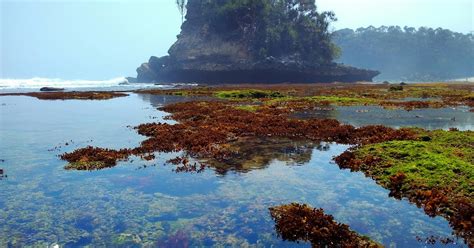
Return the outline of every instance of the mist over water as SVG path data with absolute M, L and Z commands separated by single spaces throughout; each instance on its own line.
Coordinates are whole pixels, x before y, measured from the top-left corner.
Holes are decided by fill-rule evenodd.
M 67 80 L 56 78 L 46 78 L 34 77 L 36 78 L 24 79 L 0 79 L 0 93 L 13 93 L 39 91 L 43 87 L 47 87 L 62 88 L 66 91 L 124 91 L 148 88 L 156 88 L 163 89 L 172 88 L 178 86 L 195 86 L 195 84 L 170 84 L 162 83 L 164 84 L 156 83 L 129 83 L 125 77 L 118 77 L 106 80 Z
M 0 88 L 17 89 L 38 89 L 42 87 L 57 87 L 66 88 L 71 87 L 75 88 L 92 87 L 108 87 L 122 85 L 128 83 L 127 79 L 124 77 L 119 77 L 107 80 L 65 80 L 57 78 L 46 78 L 34 77 L 36 78 L 24 79 L 0 79 Z

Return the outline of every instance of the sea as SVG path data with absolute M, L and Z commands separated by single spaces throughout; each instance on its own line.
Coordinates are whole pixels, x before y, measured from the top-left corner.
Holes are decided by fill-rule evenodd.
M 0 79 L 0 93 L 4 93 L 33 92 L 38 91 L 43 87 L 48 87 L 63 88 L 67 91 L 128 91 L 140 89 L 152 89 L 150 88 L 166 89 L 185 86 L 195 86 L 198 84 L 182 84 L 138 83 L 130 83 L 126 77 L 118 77 L 106 80 L 69 80 L 57 78 L 49 78 L 33 77 L 35 78 L 23 79 L 18 79 L 6 78 Z

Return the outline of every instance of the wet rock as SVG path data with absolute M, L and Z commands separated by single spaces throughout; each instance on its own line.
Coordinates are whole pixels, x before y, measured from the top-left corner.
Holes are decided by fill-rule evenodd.
M 48 87 L 44 87 L 40 88 L 40 91 L 45 92 L 53 92 L 58 91 L 62 91 L 66 90 L 64 88 Z
M 7 174 L 6 176 L 4 169 L 0 168 L 0 180 L 4 179 L 2 178 L 7 178 Z

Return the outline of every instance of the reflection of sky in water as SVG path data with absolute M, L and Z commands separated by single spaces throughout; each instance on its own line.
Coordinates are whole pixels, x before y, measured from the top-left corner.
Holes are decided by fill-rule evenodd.
M 177 154 L 160 154 L 158 159 L 152 163 L 133 158 L 133 162 L 123 162 L 115 168 L 93 172 L 63 171 L 64 162 L 59 160 L 55 155 L 88 145 L 116 148 L 136 146 L 143 138 L 126 126 L 161 120 L 164 114 L 150 106 L 150 101 L 157 106 L 161 98 L 149 98 L 133 95 L 129 97 L 115 99 L 108 101 L 43 101 L 26 97 L 0 97 L 0 159 L 5 159 L 0 165 L 9 177 L 0 181 L 0 247 L 9 244 L 50 244 L 56 242 L 61 244 L 78 245 L 90 244 L 129 245 L 135 242 L 148 245 L 165 244 L 176 240 L 194 245 L 233 245 L 258 244 L 262 246 L 295 246 L 296 244 L 281 241 L 276 237 L 267 207 L 294 202 L 307 203 L 333 214 L 337 221 L 348 224 L 355 230 L 387 245 L 395 244 L 399 247 L 422 246 L 414 240 L 417 235 L 425 237 L 432 235 L 448 236 L 451 232 L 446 220 L 439 218 L 429 218 L 419 209 L 405 201 L 399 201 L 388 197 L 388 192 L 360 173 L 352 173 L 331 163 L 331 158 L 345 150 L 347 146 L 330 144 L 323 149 L 295 149 L 304 154 L 296 156 L 285 156 L 284 152 L 293 152 L 293 148 L 279 149 L 274 156 L 282 160 L 293 159 L 306 162 L 305 166 L 291 166 L 286 161 L 273 160 L 266 165 L 246 173 L 231 171 L 221 176 L 210 170 L 197 174 L 178 174 L 172 171 L 172 165 L 163 165 L 166 159 L 173 158 Z M 61 143 L 62 147 L 48 151 Z M 165 240 L 172 235 L 175 239 Z
M 319 118 L 335 118 L 342 122 L 356 126 L 361 126 L 379 124 L 398 128 L 401 127 L 420 127 L 431 130 L 438 129 L 448 129 L 453 127 L 462 130 L 474 130 L 474 113 L 469 112 L 470 108 L 465 106 L 451 108 L 429 109 L 417 109 L 410 111 L 399 109 L 388 110 L 378 106 L 340 106 L 330 110 L 319 110 L 298 114 L 298 116 L 308 118 L 314 117 Z

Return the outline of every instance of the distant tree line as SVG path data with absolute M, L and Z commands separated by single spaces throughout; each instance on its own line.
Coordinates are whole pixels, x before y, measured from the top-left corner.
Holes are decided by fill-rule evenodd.
M 333 33 L 333 41 L 341 48 L 342 54 L 338 62 L 364 68 L 375 69 L 381 71 L 380 79 L 415 80 L 441 80 L 461 78 L 474 76 L 474 34 L 463 34 L 440 28 L 436 29 L 422 27 L 418 29 L 410 27 L 384 26 L 377 28 L 371 26 L 366 28 L 360 28 L 356 30 L 348 29 L 339 30 Z
M 296 60 L 307 61 L 316 64 L 324 64 L 331 63 L 338 54 L 338 50 L 331 40 L 331 34 L 328 30 L 329 24 L 336 19 L 333 12 L 318 12 L 314 0 L 188 0 L 188 11 L 191 11 L 189 7 L 198 9 L 203 18 L 208 23 L 209 31 L 220 35 L 225 39 L 238 40 L 247 44 L 254 56 L 258 58 L 275 57 L 291 57 Z M 180 11 L 182 5 L 178 4 Z

